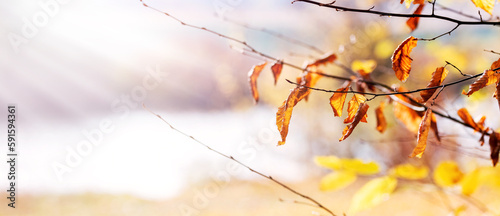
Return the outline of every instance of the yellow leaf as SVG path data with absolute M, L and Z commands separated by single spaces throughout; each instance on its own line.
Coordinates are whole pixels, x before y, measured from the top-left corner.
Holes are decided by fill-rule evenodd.
M 361 160 L 357 159 L 341 159 L 341 163 L 343 168 L 361 175 L 371 175 L 376 174 L 380 172 L 380 169 L 378 164 L 374 162 L 370 162 L 366 163 Z
M 353 159 L 343 158 L 342 159 L 332 155 L 333 156 L 316 156 L 314 160 L 317 165 L 323 167 L 328 168 L 334 170 L 344 170 L 356 173 L 362 175 L 371 175 L 379 173 L 380 169 L 378 164 L 374 162 L 368 162 L 366 163 L 361 160 L 357 159 Z
M 368 60 L 364 61 L 358 60 L 354 60 L 351 64 L 351 69 L 356 72 L 357 72 L 362 75 L 370 74 L 376 68 L 377 64 L 378 63 L 374 60 Z
M 397 179 L 389 176 L 384 176 L 386 177 L 381 177 L 373 179 L 364 185 L 360 190 L 356 192 L 353 198 L 351 203 L 350 210 L 351 214 L 353 214 L 373 207 L 388 199 L 389 195 L 394 191 L 397 185 Z
M 354 182 L 357 178 L 356 174 L 352 172 L 348 171 L 337 171 L 339 172 L 334 172 L 327 175 L 321 179 L 320 186 L 320 190 L 325 191 L 338 190 L 346 187 Z
M 491 15 L 492 15 L 493 10 L 494 6 L 495 0 L 471 0 L 474 4 L 475 6 L 484 10 Z
M 439 163 L 437 167 L 435 168 L 433 176 L 434 182 L 439 186 L 443 187 L 447 187 L 452 186 L 456 184 L 462 179 L 464 174 L 461 171 L 457 164 L 453 161 L 444 161 Z
M 466 174 L 460 183 L 462 187 L 462 193 L 465 195 L 470 195 L 476 191 L 480 186 L 487 186 L 495 188 L 500 188 L 500 170 L 493 167 L 480 167 L 470 173 Z
M 342 167 L 342 160 L 339 158 L 335 156 L 316 156 L 314 159 L 315 163 L 319 166 L 335 170 L 340 170 Z
M 337 92 L 334 93 L 330 99 L 330 104 L 333 110 L 334 114 L 334 116 L 336 116 L 340 117 L 342 114 L 343 109 L 346 97 L 347 97 L 347 93 L 340 93 L 343 92 L 349 91 L 349 87 L 351 83 L 350 81 L 346 81 L 342 87 L 336 90 Z
M 429 173 L 429 169 L 427 167 L 423 166 L 415 166 L 411 164 L 402 164 L 392 168 L 390 172 L 392 176 L 399 178 L 407 179 L 412 180 L 416 180 L 423 179 L 427 177 Z

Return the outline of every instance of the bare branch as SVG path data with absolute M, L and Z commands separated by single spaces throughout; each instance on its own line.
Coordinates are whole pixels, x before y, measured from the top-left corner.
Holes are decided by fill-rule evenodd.
M 433 38 L 427 39 L 423 38 L 419 38 L 416 40 L 427 41 L 432 41 L 437 39 L 443 36 L 447 35 L 451 35 L 451 33 L 457 29 L 460 25 L 461 24 L 457 24 L 454 28 L 449 31 L 446 32 Z
M 246 168 L 250 171 L 271 181 L 277 184 L 283 188 L 305 199 L 310 201 L 315 204 L 315 206 L 324 210 L 333 216 L 336 216 L 332 211 L 314 199 L 306 195 L 295 190 L 283 183 L 275 179 L 271 176 L 267 175 L 255 170 L 249 166 L 238 160 L 232 156 L 223 153 L 210 147 L 210 146 L 204 143 L 190 135 L 176 128 L 171 124 L 159 115 L 154 112 L 148 108 L 143 104 L 143 108 L 160 119 L 166 124 L 173 130 L 190 139 L 194 141 L 200 145 L 205 147 L 209 150 L 219 155 L 235 162 Z

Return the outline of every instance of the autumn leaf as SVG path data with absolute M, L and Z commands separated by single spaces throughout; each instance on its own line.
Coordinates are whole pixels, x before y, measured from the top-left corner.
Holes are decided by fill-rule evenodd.
M 348 104 L 348 110 L 347 108 L 348 114 L 348 118 L 347 116 L 345 120 L 344 118 L 344 122 L 345 124 L 352 123 L 354 120 L 355 116 L 358 112 L 358 107 L 359 109 L 360 105 L 366 101 L 366 98 L 360 94 L 354 94 Z M 361 122 L 367 122 L 366 118 L 367 118 L 366 114 L 361 120 Z
M 356 72 L 363 76 L 371 73 L 377 66 L 377 62 L 374 60 L 368 60 L 364 61 L 358 60 L 354 60 L 351 64 L 351 69 Z
M 495 71 L 495 69 L 500 68 L 500 57 L 497 61 L 493 62 L 491 66 L 490 67 L 491 70 Z
M 386 119 L 384 115 L 383 110 L 385 106 L 385 104 L 383 101 L 376 109 L 375 111 L 377 123 L 377 125 L 376 129 L 381 133 L 382 133 L 386 130 L 387 126 L 387 124 Z
M 339 170 L 343 168 L 342 161 L 341 159 L 337 157 L 332 155 L 333 156 L 317 156 L 314 158 L 314 162 L 319 166 L 335 170 Z
M 439 67 L 433 72 L 432 77 L 429 83 L 426 88 L 430 88 L 435 87 L 442 85 L 442 84 L 448 73 L 448 71 L 443 67 Z M 431 89 L 425 90 L 420 92 L 421 98 L 422 96 L 422 101 L 420 102 L 425 102 L 429 99 L 430 99 L 437 89 L 433 88 L 435 89 Z
M 449 187 L 454 185 L 461 181 L 464 175 L 456 163 L 457 162 L 451 161 L 441 161 L 437 166 L 434 171 L 433 177 L 434 181 L 438 186 L 445 187 Z
M 400 3 L 401 4 L 403 4 L 404 1 L 406 8 L 409 8 L 410 7 L 412 2 L 414 3 L 412 4 L 424 4 L 425 2 L 425 0 L 401 0 Z
M 409 28 L 413 31 L 418 27 L 420 17 L 412 17 L 408 19 L 406 23 Z M 424 4 L 420 4 L 413 14 L 415 15 L 419 15 L 421 14 L 423 9 L 425 5 Z
M 407 106 L 409 105 L 413 105 L 410 100 L 402 95 L 396 95 L 395 98 L 398 99 L 393 101 L 393 110 L 395 117 L 399 120 L 405 125 L 408 130 L 414 133 L 418 133 L 419 127 L 422 117 L 421 118 L 422 115 L 418 112 Z M 407 91 L 405 88 L 401 87 L 400 86 L 397 90 L 398 92 L 402 92 Z M 409 97 L 411 96 L 407 95 L 405 96 Z
M 349 137 L 352 132 L 354 129 L 358 124 L 358 123 L 364 119 L 365 119 L 366 122 L 366 114 L 369 107 L 368 104 L 364 103 L 363 103 L 359 105 L 359 108 L 355 115 L 353 120 L 352 123 L 345 128 L 342 133 L 342 137 L 338 140 L 341 141 L 342 141 Z
M 406 179 L 411 180 L 416 180 L 423 179 L 427 177 L 429 173 L 429 168 L 428 168 L 424 166 L 417 166 L 410 164 L 401 164 L 391 169 L 389 173 L 394 177 Z
M 428 133 L 430 129 L 431 119 L 432 110 L 428 108 L 424 115 L 420 124 L 419 129 L 417 141 L 417 145 L 414 149 L 410 157 L 414 157 L 421 158 L 426 148 L 427 142 Z
M 288 129 L 294 106 L 307 95 L 310 91 L 310 90 L 304 87 L 300 86 L 292 90 L 288 97 L 279 108 L 276 114 L 276 124 L 281 135 L 282 140 L 278 142 L 278 145 L 282 145 L 285 144 L 286 138 L 288 133 Z
M 500 109 L 500 82 L 498 82 L 496 86 L 496 90 L 494 94 L 494 98 L 496 98 Z
M 343 158 L 342 160 L 341 158 L 341 163 L 344 170 L 346 170 L 362 175 L 372 175 L 376 174 L 380 172 L 380 168 L 378 164 L 374 162 L 363 162 L 362 160 L 358 159 L 351 159 Z
M 495 71 L 491 70 L 486 70 L 476 81 L 469 86 L 469 88 L 468 92 L 462 92 L 462 94 L 469 96 L 473 94 L 475 92 L 491 84 L 496 83 L 498 82 L 499 76 Z
M 321 179 L 320 184 L 320 190 L 324 191 L 328 191 L 337 190 L 344 188 L 353 183 L 357 178 L 356 174 L 352 172 L 348 171 L 336 171 L 338 172 L 333 172 L 327 175 Z
M 333 53 L 329 53 L 327 54 L 326 54 L 322 57 L 314 62 L 313 63 L 307 64 L 306 68 L 308 68 L 314 66 L 318 67 L 319 66 L 334 62 L 337 58 L 337 55 Z
M 334 116 L 340 117 L 342 114 L 344 105 L 347 95 L 347 93 L 341 93 L 343 92 L 347 92 L 351 83 L 350 81 L 346 81 L 342 87 L 336 90 L 336 91 L 332 96 L 330 99 L 330 104 L 333 110 L 334 114 Z
M 283 61 L 281 60 L 279 60 L 271 66 L 271 68 L 273 75 L 274 79 L 274 83 L 276 86 L 279 77 L 282 71 L 283 65 Z
M 497 179 L 500 179 L 500 169 L 492 167 L 480 167 L 465 175 L 460 183 L 462 187 L 462 194 L 466 195 L 470 195 L 474 193 L 478 188 L 482 186 L 486 186 L 492 188 L 500 188 L 500 181 Z
M 251 90 L 255 103 L 257 103 L 259 99 L 259 94 L 257 88 L 257 79 L 259 76 L 264 67 L 266 66 L 267 62 L 264 63 L 259 65 L 254 66 L 250 71 L 248 75 L 249 75 L 249 79 Z
M 319 79 L 323 77 L 320 73 L 322 72 L 318 70 L 316 66 L 311 66 L 309 70 L 310 71 L 304 71 L 304 72 L 297 80 L 300 85 L 310 88 L 315 86 Z M 308 91 L 305 96 L 305 99 L 307 102 L 308 98 L 308 97 L 311 91 Z
M 496 166 L 497 162 L 498 163 L 500 151 L 500 134 L 496 133 L 493 129 L 491 135 L 490 133 L 489 143 L 491 152 L 490 156 L 492 160 L 493 166 Z
M 350 207 L 350 211 L 351 215 L 356 213 L 373 207 L 381 203 L 386 200 L 389 195 L 394 191 L 397 185 L 397 179 L 389 176 L 384 176 L 386 177 L 382 177 L 376 178 L 371 180 L 367 183 L 360 189 L 354 194 Z
M 462 108 L 458 110 L 457 113 L 462 120 L 467 124 L 471 126 L 472 126 L 475 131 L 482 131 L 482 130 L 473 119 L 466 108 Z
M 489 132 L 490 128 L 488 127 L 485 129 L 484 129 L 479 140 L 480 144 L 480 146 L 483 146 L 485 141 L 485 135 Z
M 391 58 L 392 62 L 392 67 L 397 77 L 400 81 L 405 82 L 409 76 L 411 69 L 412 57 L 411 59 L 410 54 L 412 50 L 417 44 L 417 40 L 412 36 L 410 36 L 410 37 L 403 41 L 397 48 L 394 52 Z
M 495 2 L 495 0 L 471 0 L 475 6 L 484 10 L 491 15 L 492 15 L 493 10 Z

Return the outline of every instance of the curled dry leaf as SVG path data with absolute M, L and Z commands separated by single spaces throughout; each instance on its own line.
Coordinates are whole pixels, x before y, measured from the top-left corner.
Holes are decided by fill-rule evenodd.
M 418 26 L 420 17 L 412 17 L 407 20 L 406 24 L 413 32 Z M 424 7 L 424 4 L 420 4 L 413 14 L 415 15 L 419 15 L 421 14 Z
M 304 99 L 306 95 L 310 92 L 310 90 L 304 87 L 299 86 L 292 90 L 288 97 L 279 108 L 276 114 L 276 124 L 281 135 L 282 140 L 278 142 L 278 145 L 282 145 L 285 144 L 286 138 L 288 133 L 288 129 L 294 106 L 301 100 Z
M 346 124 L 350 123 L 354 121 L 355 117 L 359 111 L 359 109 L 360 105 L 366 101 L 366 98 L 363 96 L 359 94 L 354 94 L 352 98 L 349 102 L 347 112 L 348 110 L 348 115 L 345 120 L 344 118 L 344 123 Z M 361 120 L 361 122 L 367 122 L 366 117 L 367 119 L 367 115 L 365 114 Z
M 454 185 L 461 181 L 464 175 L 456 163 L 457 162 L 451 161 L 443 161 L 438 164 L 434 171 L 433 177 L 434 181 L 438 186 L 445 187 L 449 187 Z
M 310 88 L 315 86 L 319 79 L 323 77 L 320 73 L 323 73 L 319 70 L 318 70 L 316 66 L 311 66 L 309 69 L 309 71 L 304 71 L 304 72 L 301 77 L 298 77 L 296 82 L 303 86 L 309 87 Z M 305 96 L 305 99 L 307 102 L 309 94 L 312 91 L 308 91 Z
M 495 0 L 471 0 L 475 6 L 484 10 L 491 15 L 492 15 L 493 10 L 495 2 Z
M 490 156 L 494 167 L 498 163 L 500 151 L 500 134 L 492 130 L 492 133 L 490 134 L 489 143 L 491 152 Z
M 469 96 L 473 94 L 475 92 L 491 84 L 496 83 L 498 82 L 499 76 L 495 71 L 491 70 L 486 70 L 476 81 L 469 86 L 469 88 L 468 92 L 463 91 L 462 94 Z
M 418 112 L 411 108 L 404 104 L 406 104 L 413 105 L 409 99 L 401 95 L 395 95 L 396 100 L 393 101 L 393 110 L 395 117 L 403 123 L 410 132 L 417 133 L 419 128 L 419 127 L 422 117 L 422 116 L 421 112 Z M 399 87 L 396 91 L 401 92 L 407 91 L 408 90 L 402 87 Z M 410 97 L 412 96 L 408 95 L 406 96 Z
M 432 110 L 428 108 L 424 115 L 420 124 L 419 129 L 417 141 L 417 145 L 414 149 L 410 156 L 410 157 L 414 157 L 421 158 L 426 148 L 427 141 L 428 135 L 430 129 L 431 119 Z
M 274 83 L 276 86 L 279 77 L 282 71 L 283 65 L 283 61 L 281 60 L 279 60 L 271 66 L 271 68 L 273 75 L 274 79 Z
M 382 133 L 386 130 L 387 126 L 386 118 L 385 117 L 383 112 L 385 105 L 384 101 L 383 103 L 382 101 L 378 107 L 377 107 L 375 111 L 377 123 L 377 125 L 376 129 L 381 133 Z
M 433 72 L 432 77 L 429 83 L 426 88 L 430 88 L 435 87 L 442 85 L 442 84 L 448 73 L 448 71 L 443 67 L 439 67 Z M 436 91 L 437 89 L 433 88 L 435 89 L 431 89 L 425 90 L 420 92 L 421 98 L 422 96 L 422 101 L 420 102 L 425 102 L 432 97 L 432 96 Z
M 494 98 L 496 98 L 499 105 L 499 109 L 500 107 L 500 82 L 497 82 L 496 86 L 496 90 L 494 94 Z
M 437 125 L 437 121 L 436 117 L 434 113 L 432 113 L 431 116 L 432 116 L 431 123 L 431 128 L 434 132 L 436 139 L 440 142 L 441 140 L 439 134 L 438 128 Z
M 475 131 L 482 131 L 482 128 L 473 120 L 472 116 L 471 116 L 466 108 L 462 108 L 458 110 L 457 113 L 462 120 L 467 124 L 471 126 L 472 126 Z
M 342 133 L 342 137 L 338 140 L 341 141 L 342 141 L 349 137 L 351 133 L 352 133 L 354 129 L 362 119 L 365 119 L 366 122 L 366 114 L 369 107 L 368 104 L 364 103 L 363 103 L 359 105 L 359 108 L 355 115 L 353 120 L 352 123 L 345 128 Z
M 333 110 L 334 114 L 334 116 L 339 117 L 342 115 L 343 109 L 347 95 L 347 93 L 341 93 L 343 92 L 347 92 L 351 83 L 350 81 L 346 81 L 341 88 L 337 89 L 330 99 L 330 104 Z
M 412 36 L 410 36 L 410 37 L 403 41 L 397 48 L 394 52 L 391 58 L 392 62 L 392 67 L 397 77 L 400 81 L 405 82 L 409 76 L 411 69 L 412 57 L 411 59 L 410 54 L 412 50 L 417 44 L 417 40 Z
M 324 55 L 324 56 L 317 60 L 312 63 L 308 64 L 307 64 L 306 68 L 313 67 L 311 66 L 316 66 L 316 67 L 330 63 L 332 63 L 337 59 L 337 55 L 333 53 L 328 53 Z
M 248 75 L 249 75 L 249 79 L 251 90 L 255 103 L 257 103 L 259 99 L 259 94 L 257 88 L 257 79 L 259 76 L 264 67 L 266 66 L 267 62 L 264 63 L 259 65 L 257 65 L 253 66 Z

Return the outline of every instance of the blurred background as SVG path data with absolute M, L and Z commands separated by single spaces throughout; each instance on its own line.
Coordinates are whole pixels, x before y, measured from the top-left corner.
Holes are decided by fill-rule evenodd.
M 385 109 L 390 129 L 383 134 L 376 132 L 374 114 L 369 114 L 368 124 L 358 127 L 352 136 L 341 143 L 337 142 L 344 127 L 340 118 L 334 118 L 328 100 L 331 95 L 314 91 L 307 103 L 302 102 L 295 108 L 286 145 L 276 146 L 279 136 L 275 123 L 275 112 L 293 87 L 285 79 L 294 80 L 301 72 L 286 66 L 276 86 L 269 68 L 264 69 L 257 84 L 262 99 L 255 105 L 251 96 L 247 75 L 252 66 L 264 62 L 263 58 L 247 52 L 242 53 L 242 46 L 207 32 L 181 25 L 170 17 L 143 6 L 139 0 L 116 1 L 38 0 L 34 1 L 2 1 L 0 9 L 0 47 L 1 51 L 0 88 L 1 120 L 7 115 L 6 104 L 17 104 L 18 148 L 18 208 L 10 209 L 3 200 L 0 209 L 3 215 L 295 215 L 314 214 L 317 209 L 287 201 L 299 199 L 289 192 L 217 155 L 174 131 L 152 114 L 142 108 L 142 104 L 160 115 L 180 130 L 223 152 L 240 159 L 255 169 L 272 176 L 324 201 L 337 212 L 347 211 L 351 195 L 366 179 L 338 192 L 323 193 L 318 190 L 319 178 L 326 172 L 312 163 L 314 155 L 332 155 L 378 162 L 384 169 L 407 161 L 432 166 L 442 160 L 457 160 L 466 169 L 490 164 L 488 146 L 478 147 L 478 135 L 444 119 L 438 119 L 438 125 L 443 137 L 441 144 L 434 140 L 422 160 L 406 158 L 414 146 L 416 136 L 410 133 L 390 114 L 392 107 Z M 339 53 L 339 63 L 350 66 L 352 61 L 374 59 L 379 64 L 371 77 L 388 84 L 396 83 L 410 89 L 425 87 L 434 69 L 450 61 L 465 72 L 472 74 L 480 73 L 499 57 L 483 49 L 500 51 L 500 46 L 497 42 L 498 28 L 465 26 L 438 40 L 419 44 L 412 54 L 414 69 L 407 84 L 396 81 L 392 71 L 390 57 L 393 51 L 410 33 L 403 19 L 346 13 L 286 0 L 198 0 L 172 1 L 147 1 L 152 6 L 187 23 L 204 27 L 248 43 L 261 52 L 300 66 L 329 52 Z M 458 94 L 470 83 L 446 88 L 438 101 L 443 110 L 456 116 L 456 110 L 466 106 L 474 117 L 488 116 L 487 125 L 498 129 L 498 110 L 490 88 L 467 98 Z M 382 214 L 393 211 L 405 212 L 399 215 L 446 214 L 446 209 L 430 204 L 425 196 L 408 203 L 400 203 L 401 209 L 390 210 L 391 200 L 370 214 Z M 380 10 L 410 13 L 417 7 L 406 8 L 397 1 L 338 1 L 343 5 L 360 8 L 369 8 L 374 5 Z M 419 29 L 410 34 L 416 37 L 433 37 L 452 29 L 455 24 L 433 20 L 421 20 Z M 446 1 L 439 2 L 474 16 L 478 12 L 470 1 Z M 317 86 L 336 90 L 343 82 L 323 78 Z M 324 68 L 326 73 L 349 77 L 341 68 L 330 66 Z M 214 194 L 206 200 L 199 198 L 199 192 L 208 189 Z M 453 70 L 446 80 L 458 80 L 462 76 Z M 428 208 L 415 208 L 414 202 L 432 206 Z M 9 169 L 4 162 L 0 170 L 5 176 Z M 403 192 L 397 195 L 405 199 L 413 194 Z M 5 123 L 0 125 L 1 134 L 7 134 Z M 438 10 L 442 14 L 458 17 L 448 11 Z M 2 179 L 1 190 L 5 191 L 8 187 Z M 0 150 L 5 155 L 6 143 Z M 193 211 L 186 210 L 185 206 L 193 207 Z M 219 186 L 211 188 L 216 181 Z

